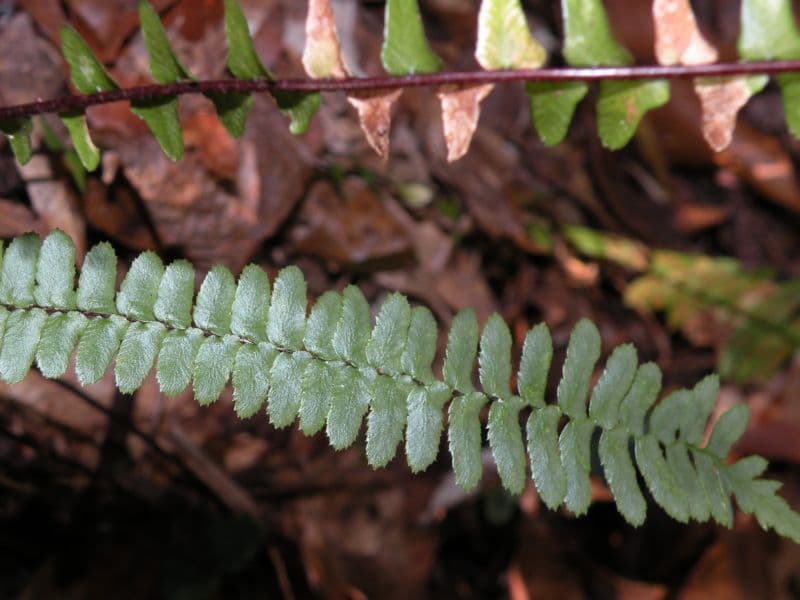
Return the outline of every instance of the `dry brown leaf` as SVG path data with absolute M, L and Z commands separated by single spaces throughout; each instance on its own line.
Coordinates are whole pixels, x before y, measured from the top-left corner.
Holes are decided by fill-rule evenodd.
M 664 65 L 671 65 L 675 64 L 694 65 L 711 63 L 717 60 L 718 54 L 715 48 L 711 46 L 699 31 L 689 0 L 653 0 L 653 16 L 655 27 L 655 50 L 658 63 Z
M 490 84 L 477 85 L 443 86 L 437 94 L 441 104 L 444 134 L 448 150 L 448 162 L 454 162 L 466 154 L 477 126 L 480 114 L 480 103 L 492 90 L 494 86 Z
M 663 65 L 681 64 L 688 65 L 696 65 L 712 63 L 718 59 L 718 53 L 708 42 L 699 31 L 689 0 L 654 0 L 652 9 L 655 28 L 655 51 L 658 62 Z M 701 102 L 702 110 L 702 127 L 703 135 L 710 147 L 717 152 L 726 148 L 731 142 L 738 112 L 752 95 L 745 78 L 730 78 L 698 79 L 694 81 L 695 90 Z
M 713 149 L 718 152 L 725 149 L 731 143 L 738 113 L 752 95 L 747 80 L 741 76 L 731 78 L 708 80 L 696 80 L 694 85 L 702 107 L 702 124 L 703 134 L 706 140 Z
M 336 27 L 335 18 L 330 0 L 310 0 L 306 21 L 306 40 L 303 55 L 303 65 L 308 75 L 314 79 L 327 78 L 343 79 L 351 75 L 344 61 Z M 401 90 L 380 90 L 349 94 L 348 100 L 358 113 L 360 124 L 369 144 L 381 158 L 385 158 L 388 152 L 392 107 L 401 94 Z
M 306 41 L 303 53 L 303 65 L 308 75 L 313 78 L 333 78 L 340 79 L 348 77 L 350 73 L 343 59 L 333 11 L 330 0 L 310 0 L 309 3 L 306 24 Z
M 392 108 L 402 93 L 401 89 L 395 90 L 383 90 L 355 93 L 349 96 L 348 100 L 357 110 L 361 126 L 369 144 L 381 158 L 388 156 L 389 136 L 391 125 L 391 114 Z

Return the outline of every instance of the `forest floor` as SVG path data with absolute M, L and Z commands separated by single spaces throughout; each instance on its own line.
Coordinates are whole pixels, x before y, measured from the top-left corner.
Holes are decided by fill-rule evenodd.
M 90 129 L 103 152 L 101 170 L 89 175 L 81 192 L 59 152 L 40 148 L 32 163 L 21 169 L 0 141 L 0 238 L 61 228 L 75 240 L 80 256 L 95 242 L 109 239 L 124 262 L 151 248 L 166 260 L 187 257 L 202 271 L 220 262 L 236 272 L 252 261 L 274 274 L 285 264 L 299 264 L 308 279 L 310 297 L 356 282 L 374 306 L 394 290 L 428 306 L 444 326 L 461 307 L 473 306 L 482 322 L 496 310 L 511 324 L 518 353 L 525 331 L 542 320 L 551 328 L 560 365 L 572 326 L 583 316 L 598 323 L 605 355 L 617 344 L 633 341 L 642 361 L 655 360 L 664 372 L 665 389 L 692 385 L 716 367 L 741 319 L 722 306 L 687 300 L 679 328 L 662 314 L 631 309 L 624 292 L 642 272 L 633 267 L 657 249 L 736 259 L 743 272 L 770 271 L 748 290 L 754 300 L 800 278 L 800 143 L 788 134 L 775 85 L 747 104 L 728 150 L 714 155 L 700 134 L 700 110 L 690 83 L 675 83 L 671 103 L 647 117 L 629 147 L 614 154 L 600 147 L 591 99 L 580 107 L 567 141 L 547 150 L 531 128 L 527 98 L 519 85 L 499 85 L 487 100 L 471 150 L 455 164 L 447 164 L 438 102 L 432 89 L 406 91 L 395 112 L 388 161 L 372 153 L 343 94 L 327 94 L 308 134 L 294 138 L 270 98 L 258 97 L 242 140 L 229 138 L 204 98 L 184 97 L 180 105 L 187 155 L 173 164 L 124 103 L 89 110 Z M 296 427 L 275 431 L 264 414 L 241 421 L 232 412 L 229 392 L 211 408 L 198 407 L 190 393 L 168 400 L 151 377 L 133 398 L 116 393 L 110 377 L 80 392 L 72 375 L 53 383 L 33 372 L 22 384 L 0 387 L 0 598 L 248 598 L 252 597 L 413 598 L 800 598 L 800 547 L 763 531 L 752 519 L 738 514 L 733 529 L 674 522 L 650 503 L 646 526 L 634 530 L 621 519 L 600 476 L 593 483 L 593 506 L 583 519 L 544 508 L 531 484 L 519 499 L 505 495 L 489 463 L 479 490 L 465 495 L 454 485 L 446 443 L 429 471 L 414 477 L 400 455 L 380 472 L 368 468 L 361 440 L 344 453 L 331 450 L 322 434 L 307 439 Z M 65 94 L 69 72 L 58 50 L 58 27 L 65 21 L 77 27 L 120 83 L 127 86 L 150 81 L 134 3 L 124 0 L 21 0 L 1 4 L 0 29 L 0 106 Z M 723 379 L 720 410 L 740 401 L 749 404 L 753 417 L 736 454 L 760 453 L 771 461 L 771 475 L 784 481 L 784 498 L 800 508 L 800 360 L 790 345 L 771 370 L 759 365 L 752 376 Z M 220 0 L 159 0 L 154 3 L 182 60 L 201 79 L 224 76 L 225 44 Z M 304 1 L 243 0 L 261 59 L 280 77 L 302 76 Z M 430 0 L 422 3 L 429 38 L 449 69 L 472 69 L 477 1 Z M 342 0 L 336 3 L 342 46 L 358 74 L 379 74 L 383 3 Z M 606 0 L 618 36 L 641 63 L 655 63 L 647 0 Z M 733 59 L 739 3 L 715 0 L 706 3 L 698 18 L 724 58 Z M 613 234 L 634 254 L 632 264 L 585 255 L 564 232 L 577 224 Z M 550 40 L 550 55 L 557 55 L 558 2 L 525 1 L 538 37 Z M 798 318 L 799 293 L 783 317 L 789 330 Z M 56 119 L 46 120 L 58 138 L 67 140 Z

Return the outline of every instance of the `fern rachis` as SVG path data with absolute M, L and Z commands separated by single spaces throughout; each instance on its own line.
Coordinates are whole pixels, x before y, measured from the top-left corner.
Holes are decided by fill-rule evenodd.
M 543 400 L 552 354 L 551 334 L 543 324 L 527 334 L 517 374 L 516 394 L 512 389 L 511 335 L 505 322 L 495 314 L 480 331 L 473 311 L 461 311 L 451 323 L 441 381 L 430 370 L 436 353 L 436 322 L 427 307 L 411 307 L 404 296 L 394 293 L 383 304 L 372 327 L 369 303 L 355 286 L 321 295 L 308 313 L 305 280 L 297 267 L 284 268 L 273 282 L 257 266 L 247 266 L 237 281 L 225 267 L 212 268 L 194 297 L 194 269 L 184 260 L 165 266 L 153 252 L 138 256 L 116 292 L 116 256 L 108 243 L 93 247 L 77 275 L 74 246 L 64 233 L 56 231 L 42 241 L 32 233 L 15 239 L 0 256 L 0 378 L 10 383 L 19 382 L 35 363 L 46 378 L 63 375 L 74 351 L 76 372 L 83 385 L 101 378 L 113 360 L 117 387 L 128 394 L 136 390 L 154 366 L 161 391 L 174 396 L 191 384 L 200 404 L 213 403 L 232 379 L 235 411 L 242 417 L 254 416 L 264 404 L 271 423 L 280 428 L 299 420 L 301 431 L 310 436 L 324 428 L 332 446 L 339 450 L 352 444 L 367 415 L 366 454 L 372 467 L 386 466 L 404 438 L 407 463 L 415 473 L 425 469 L 436 459 L 447 412 L 448 441 L 457 483 L 467 488 L 481 480 L 482 408 L 489 404 L 488 439 L 504 486 L 515 494 L 525 489 L 528 457 L 533 481 L 545 504 L 554 509 L 563 504 L 576 515 L 586 512 L 590 501 L 590 451 L 592 436 L 600 430 L 598 452 L 606 478 L 621 514 L 635 526 L 645 522 L 646 504 L 637 479 L 637 469 L 656 502 L 678 521 L 713 519 L 726 526 L 732 525 L 731 493 L 743 510 L 754 513 L 762 525 L 800 542 L 800 517 L 775 493 L 779 484 L 758 478 L 768 466 L 760 457 L 749 457 L 728 465 L 725 460 L 734 442 L 743 434 L 748 415 L 746 407 L 736 406 L 718 419 L 707 445 L 701 446 L 704 429 L 716 401 L 719 380 L 710 375 L 690 390 L 679 390 L 657 402 L 662 373 L 654 363 L 637 365 L 636 350 L 629 344 L 614 349 L 597 384 L 590 390 L 590 379 L 600 354 L 601 338 L 591 321 L 581 320 L 571 335 L 555 405 Z M 528 412 L 525 439 L 518 418 Z M 474 362 L 477 357 L 479 389 L 474 386 Z

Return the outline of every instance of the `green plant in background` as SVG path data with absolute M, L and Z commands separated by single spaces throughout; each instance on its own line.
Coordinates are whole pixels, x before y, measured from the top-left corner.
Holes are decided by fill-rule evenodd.
M 710 375 L 690 390 L 675 391 L 657 403 L 662 374 L 654 363 L 637 364 L 637 352 L 629 343 L 614 349 L 597 384 L 590 390 L 590 381 L 602 350 L 599 332 L 589 320 L 580 321 L 571 335 L 554 405 L 545 402 L 545 388 L 553 352 L 549 330 L 542 324 L 527 332 L 513 392 L 510 329 L 498 314 L 489 317 L 481 332 L 472 310 L 458 312 L 450 327 L 441 380 L 432 371 L 438 337 L 436 320 L 426 307 L 411 307 L 404 296 L 394 293 L 384 302 L 372 326 L 369 304 L 356 286 L 321 294 L 307 316 L 306 283 L 297 267 L 285 267 L 272 283 L 260 267 L 248 265 L 237 281 L 227 269 L 217 266 L 208 273 L 194 299 L 195 271 L 182 259 L 165 266 L 152 251 L 139 255 L 116 291 L 117 260 L 111 246 L 103 242 L 90 250 L 77 274 L 74 245 L 58 230 L 42 241 L 32 233 L 14 239 L 0 257 L 0 378 L 12 384 L 23 380 L 35 361 L 41 373 L 50 379 L 64 375 L 74 351 L 76 375 L 84 386 L 100 379 L 113 361 L 116 385 L 125 394 L 137 390 L 154 366 L 160 391 L 175 396 L 191 384 L 196 400 L 205 406 L 218 400 L 229 378 L 232 382 L 234 411 L 242 418 L 257 414 L 264 404 L 272 425 L 285 428 L 298 420 L 301 431 L 310 436 L 324 429 L 333 448 L 342 449 L 354 443 L 366 414 L 366 456 L 373 468 L 387 465 L 404 439 L 406 460 L 414 473 L 426 469 L 437 458 L 448 402 L 447 435 L 457 484 L 467 489 L 476 486 L 481 478 L 482 408 L 489 405 L 487 436 L 504 487 L 516 495 L 527 485 L 526 447 L 535 486 L 547 507 L 563 506 L 580 516 L 590 505 L 591 443 L 599 430 L 598 452 L 607 481 L 622 516 L 636 526 L 646 521 L 646 502 L 637 480 L 637 469 L 656 502 L 676 520 L 715 521 L 730 528 L 733 518 L 730 494 L 744 512 L 754 513 L 760 524 L 800 543 L 800 518 L 777 493 L 780 483 L 760 478 L 768 463 L 755 455 L 728 465 L 726 458 L 748 422 L 748 407 L 735 405 L 716 422 L 707 445 L 702 445 L 705 427 L 717 399 L 718 379 Z M 519 421 L 522 412 L 528 413 L 524 436 Z M 475 387 L 474 363 L 477 356 L 479 387 Z
M 338 39 L 333 21 L 313 25 L 326 34 L 326 43 L 312 51 L 306 66 L 310 76 L 327 81 L 277 81 L 257 56 L 244 15 L 236 0 L 225 0 L 225 29 L 228 47 L 228 69 L 236 80 L 196 81 L 171 48 L 157 14 L 148 2 L 140 0 L 139 10 L 144 42 L 150 57 L 150 69 L 156 86 L 120 90 L 77 32 L 66 26 L 61 31 L 62 51 L 70 67 L 72 82 L 82 97 L 65 97 L 21 107 L 0 107 L 0 125 L 20 163 L 31 158 L 32 115 L 58 112 L 86 169 L 92 171 L 99 165 L 99 153 L 89 134 L 84 109 L 91 104 L 129 99 L 132 111 L 146 122 L 168 157 L 178 161 L 183 152 L 177 97 L 186 93 L 203 93 L 213 102 L 225 127 L 234 136 L 242 135 L 254 91 L 271 92 L 280 110 L 289 116 L 292 133 L 305 133 L 320 104 L 319 90 L 347 90 L 363 102 L 390 89 L 422 84 L 439 87 L 445 119 L 458 117 L 460 126 L 474 131 L 481 99 L 491 90 L 478 85 L 513 80 L 526 81 L 533 123 L 546 146 L 557 144 L 565 138 L 577 106 L 589 91 L 586 79 L 600 79 L 596 108 L 599 137 L 606 148 L 618 149 L 629 143 L 645 113 L 668 102 L 671 90 L 668 81 L 636 70 L 631 53 L 614 38 L 602 0 L 561 0 L 564 34 L 563 55 L 568 66 L 585 68 L 566 79 L 555 70 L 541 71 L 547 54 L 530 33 L 520 0 L 482 0 L 479 12 L 476 58 L 485 71 L 458 74 L 442 72 L 443 64 L 428 43 L 416 0 L 389 0 L 386 5 L 381 62 L 391 76 L 360 81 L 350 78 L 342 60 L 337 59 Z M 800 34 L 794 22 L 790 0 L 742 0 L 739 57 L 744 61 L 800 60 Z M 698 77 L 695 81 L 701 99 L 733 85 L 742 87 L 735 96 L 741 104 L 764 87 L 769 79 L 759 72 L 775 68 L 790 132 L 800 136 L 800 103 L 795 102 L 800 81 L 799 64 L 779 66 L 762 63 L 750 66 L 741 63 L 707 70 L 739 77 L 729 78 Z M 660 62 L 667 66 L 681 63 L 671 76 L 686 76 L 692 68 L 699 74 L 698 62 L 712 63 L 717 57 L 712 48 L 703 58 L 682 59 L 673 47 Z M 446 108 L 447 97 L 464 92 L 473 106 L 454 116 Z M 703 131 L 717 151 L 730 142 L 730 132 Z M 310 7 L 321 14 L 330 13 L 329 0 L 310 0 Z M 449 154 L 452 161 L 468 149 L 469 136 L 465 140 L 449 141 L 459 149 Z M 386 122 L 374 127 L 387 137 L 389 114 Z M 721 111 L 718 101 L 703 110 Z M 518 78 L 500 70 L 517 70 Z M 664 1 L 654 0 L 655 13 Z M 420 76 L 428 78 L 416 83 L 411 76 Z M 606 67 L 593 75 L 595 67 Z
M 772 272 L 766 269 L 748 271 L 735 259 L 664 250 L 649 251 L 634 241 L 582 227 L 569 227 L 564 230 L 566 238 L 582 254 L 594 258 L 612 261 L 638 273 L 623 292 L 626 304 L 642 312 L 664 312 L 669 328 L 685 332 L 690 339 L 695 338 L 699 323 L 706 320 L 729 332 L 719 352 L 718 369 L 721 377 L 742 383 L 767 380 L 777 372 L 800 346 L 800 280 L 777 282 Z

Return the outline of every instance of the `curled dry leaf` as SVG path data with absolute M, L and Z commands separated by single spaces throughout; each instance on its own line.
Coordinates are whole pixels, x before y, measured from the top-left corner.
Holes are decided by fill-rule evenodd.
M 477 126 L 480 114 L 480 103 L 492 90 L 494 86 L 489 84 L 481 85 L 450 85 L 441 87 L 437 94 L 441 104 L 444 134 L 448 150 L 448 161 L 453 162 L 462 157 L 467 151 Z
M 663 65 L 683 64 L 688 65 L 697 65 L 715 62 L 719 56 L 716 49 L 712 47 L 700 32 L 689 0 L 653 0 L 653 17 L 655 28 L 655 51 L 658 62 Z M 718 152 L 726 148 L 731 142 L 738 112 L 752 95 L 752 89 L 747 79 L 740 77 L 731 78 L 703 78 L 694 81 L 694 86 L 702 107 L 702 127 L 703 135 L 710 147 Z
M 344 79 L 351 74 L 344 61 L 336 26 L 334 13 L 330 0 L 310 0 L 306 22 L 306 40 L 303 55 L 303 65 L 308 75 L 314 79 L 327 78 Z M 363 93 L 355 93 L 348 95 L 348 100 L 357 111 L 361 127 L 370 146 L 382 157 L 388 156 L 388 149 L 392 107 L 401 95 L 402 90 L 377 90 Z
M 308 75 L 313 78 L 332 78 L 341 79 L 349 77 L 350 73 L 343 59 L 340 43 L 335 24 L 335 19 L 330 0 L 310 0 L 305 28 L 306 40 L 302 59 L 304 67 Z
M 357 110 L 361 126 L 369 144 L 381 158 L 388 156 L 389 136 L 391 124 L 391 109 L 402 93 L 402 89 L 395 90 L 379 90 L 372 92 L 362 92 L 349 95 L 348 100 Z
M 709 44 L 699 30 L 689 0 L 653 0 L 653 15 L 655 27 L 655 51 L 659 64 L 666 65 L 682 64 L 687 65 L 696 65 L 712 63 L 717 60 L 718 54 L 715 48 Z
M 746 79 L 741 77 L 727 78 L 699 79 L 694 82 L 695 90 L 700 100 L 702 108 L 702 128 L 704 137 L 714 151 L 718 152 L 725 149 L 731 143 L 738 113 L 751 96 L 751 90 Z

